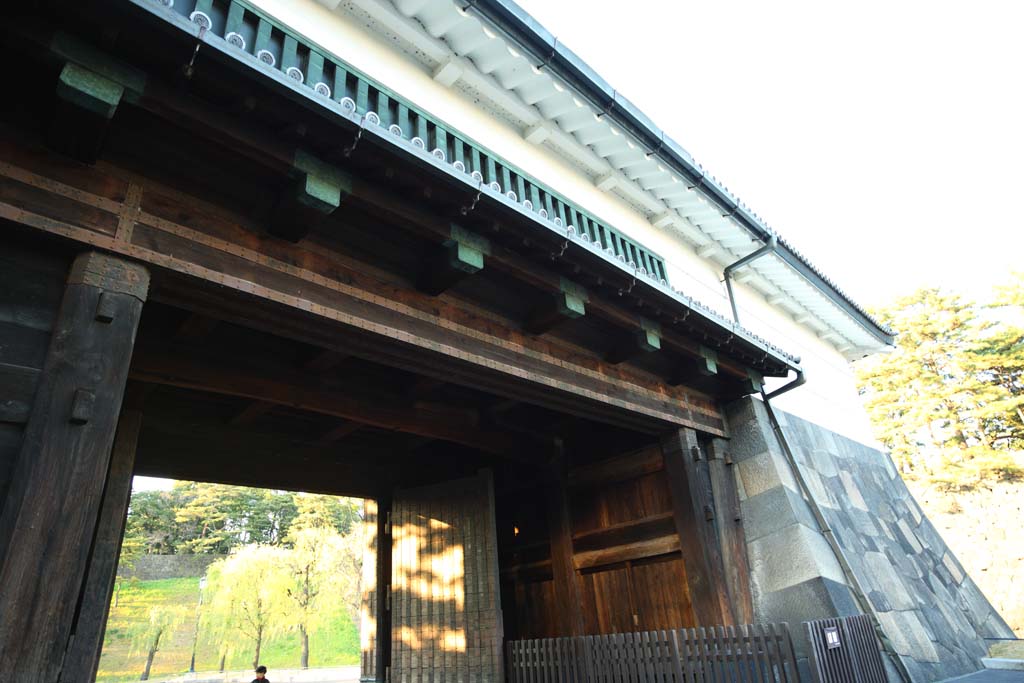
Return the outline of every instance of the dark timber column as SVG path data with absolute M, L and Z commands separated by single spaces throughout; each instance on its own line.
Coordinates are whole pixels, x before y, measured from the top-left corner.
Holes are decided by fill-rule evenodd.
M 139 317 L 148 289 L 148 272 L 141 266 L 95 252 L 80 255 L 73 263 L 34 401 L 9 493 L 0 519 L 0 546 L 10 549 L 0 561 L 0 671 L 7 679 L 27 683 L 57 681 L 83 582 L 92 541 Z
M 754 618 L 749 567 L 743 521 L 734 465 L 727 448 L 728 442 L 724 439 L 712 439 L 707 447 L 708 464 L 716 518 L 718 522 L 717 529 L 722 555 L 724 573 L 733 612 L 739 623 L 752 623 Z
M 375 680 L 379 683 L 383 683 L 388 680 L 387 675 L 390 666 L 391 604 L 392 551 L 391 516 L 392 503 L 390 493 L 378 499 L 377 531 L 376 538 L 377 545 L 376 560 L 376 591 L 375 647 L 374 656 Z
M 572 532 L 568 506 L 564 455 L 559 453 L 552 467 L 553 475 L 546 489 L 545 493 L 550 542 L 551 561 L 557 611 L 555 618 L 559 624 L 558 636 L 577 636 L 584 635 L 584 624 L 580 591 L 573 560 Z
M 681 429 L 662 438 L 661 444 L 672 500 L 673 515 L 680 542 L 695 618 L 700 626 L 733 623 L 727 592 L 722 577 L 722 560 L 714 524 L 714 510 L 706 468 L 702 470 L 700 466 L 704 460 L 695 431 L 691 429 Z
M 120 416 L 113 447 L 85 581 L 71 639 L 64 659 L 60 680 L 69 682 L 94 679 L 98 667 L 109 606 L 116 579 L 116 574 L 130 498 L 137 443 L 142 417 L 138 396 L 130 398 L 126 396 L 125 407 Z

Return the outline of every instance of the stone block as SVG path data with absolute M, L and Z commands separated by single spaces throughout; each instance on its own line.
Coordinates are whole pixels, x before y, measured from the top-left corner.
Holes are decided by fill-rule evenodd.
M 906 544 L 908 552 L 922 553 L 923 547 L 917 538 L 914 532 L 904 519 L 899 519 L 896 525 L 897 533 Z
M 911 644 L 911 651 L 907 653 L 918 662 L 940 662 L 939 655 L 932 642 L 933 636 L 918 617 L 916 611 L 904 611 L 891 613 L 896 615 L 896 620 Z
M 834 495 L 829 491 L 829 487 L 825 484 L 821 476 L 815 470 L 804 468 L 802 472 L 807 487 L 814 499 L 820 507 L 835 509 L 839 509 L 839 505 Z
M 880 623 L 893 648 L 897 654 L 908 657 L 912 656 L 913 646 L 908 634 L 903 630 L 902 625 L 897 619 L 897 612 L 881 612 L 877 614 Z
M 875 610 L 881 612 L 887 612 L 892 610 L 892 606 L 884 594 L 877 590 L 872 590 L 868 592 L 868 597 Z
M 763 406 L 758 401 L 748 398 L 730 403 L 725 410 L 731 436 L 729 446 L 734 462 L 739 463 L 760 453 L 779 450 L 778 442 L 771 428 Z
M 783 456 L 767 451 L 756 455 L 741 462 L 737 465 L 746 495 L 752 497 L 772 488 L 785 486 L 794 491 L 799 490 L 793 474 Z
M 915 604 L 907 590 L 904 583 L 885 554 L 869 552 L 864 554 L 864 566 L 869 578 L 869 583 L 886 596 L 895 610 L 905 610 L 914 608 Z
M 756 619 L 762 622 L 786 622 L 790 624 L 795 648 L 799 656 L 809 655 L 808 644 L 801 622 L 836 616 L 846 616 L 859 613 L 856 603 L 847 585 L 819 577 L 765 595 L 757 602 Z
M 800 524 L 796 523 L 749 543 L 748 552 L 754 590 L 762 596 L 819 577 L 830 579 L 839 583 L 846 583 L 843 573 L 828 544 L 820 534 Z
M 849 472 L 844 470 L 839 473 L 840 481 L 841 479 L 846 495 L 845 502 L 854 508 L 865 512 L 869 509 L 862 495 L 857 483 Z
M 821 448 L 814 448 L 811 452 L 811 460 L 816 471 L 824 477 L 831 477 L 838 476 L 839 472 L 836 462 L 836 458 L 831 451 Z
M 742 504 L 745 534 L 748 543 L 775 532 L 794 523 L 802 524 L 813 530 L 818 529 L 815 520 L 806 502 L 794 491 L 784 486 L 767 489 L 755 496 L 748 497 Z

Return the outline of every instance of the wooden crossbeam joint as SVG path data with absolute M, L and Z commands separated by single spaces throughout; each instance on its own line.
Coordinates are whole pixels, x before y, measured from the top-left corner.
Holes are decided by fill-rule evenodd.
M 433 296 L 439 295 L 465 278 L 482 270 L 485 264 L 485 258 L 490 252 L 490 244 L 487 239 L 466 230 L 455 224 L 450 225 L 450 236 L 432 256 L 427 258 L 421 271 L 417 284 L 418 289 Z
M 300 149 L 295 152 L 292 175 L 289 185 L 280 196 L 271 217 L 268 227 L 270 234 L 294 243 L 304 238 L 315 225 L 334 212 L 340 205 L 342 200 L 351 193 L 352 184 L 350 176 L 333 166 Z

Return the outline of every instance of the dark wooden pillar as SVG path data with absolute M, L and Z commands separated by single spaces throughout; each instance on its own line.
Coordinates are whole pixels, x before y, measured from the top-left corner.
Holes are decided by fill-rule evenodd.
M 137 442 L 142 419 L 138 396 L 128 396 L 121 414 L 113 446 L 85 581 L 68 649 L 64 658 L 60 681 L 70 683 L 83 680 L 94 680 L 98 667 L 111 597 L 113 592 L 130 498 Z
M 141 266 L 95 252 L 79 255 L 72 267 L 33 404 L 12 482 L 0 519 L 0 546 L 8 549 L 0 562 L 0 670 L 7 679 L 28 683 L 57 681 L 84 580 L 128 369 L 140 314 L 148 289 L 148 272 Z
M 661 444 L 672 501 L 673 515 L 680 542 L 692 604 L 698 625 L 732 624 L 733 620 L 727 592 L 722 577 L 722 560 L 714 523 L 714 509 L 706 467 L 702 471 L 701 464 L 706 465 L 695 431 L 691 429 L 681 429 L 662 438 Z
M 552 467 L 553 473 L 545 492 L 545 498 L 549 532 L 551 558 L 555 597 L 556 611 L 555 619 L 559 626 L 558 636 L 575 636 L 584 635 L 585 630 L 580 589 L 573 560 L 572 534 L 567 495 L 567 478 L 565 468 L 564 456 L 559 452 Z
M 737 621 L 741 623 L 752 623 L 754 617 L 750 578 L 750 573 L 742 515 L 734 465 L 727 449 L 727 441 L 723 439 L 712 439 L 707 447 L 708 465 L 711 484 L 725 579 L 733 612 Z
M 385 683 L 388 679 L 388 670 L 390 666 L 391 612 L 392 544 L 391 523 L 391 515 L 392 503 L 390 494 L 378 499 L 377 520 L 376 584 L 377 588 L 375 623 L 375 680 L 379 683 Z

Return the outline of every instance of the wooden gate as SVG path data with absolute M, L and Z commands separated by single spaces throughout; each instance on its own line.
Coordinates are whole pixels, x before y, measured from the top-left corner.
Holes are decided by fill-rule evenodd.
M 580 637 L 508 641 L 506 656 L 510 683 L 712 683 L 720 680 L 765 683 L 799 683 L 799 678 L 789 630 L 787 624 L 769 624 L 665 630 Z
M 804 626 L 811 645 L 810 665 L 815 683 L 884 683 L 888 680 L 870 618 L 864 614 L 841 618 L 831 618 L 805 622 Z

